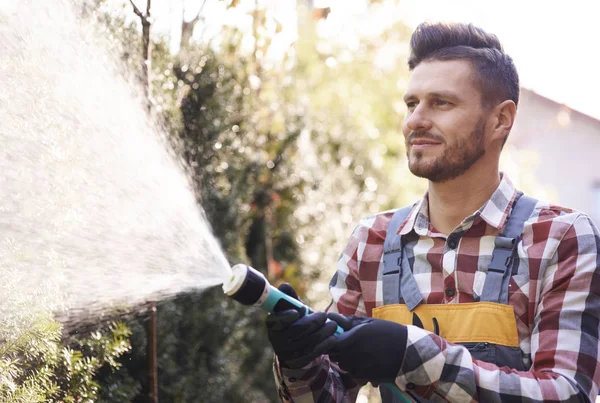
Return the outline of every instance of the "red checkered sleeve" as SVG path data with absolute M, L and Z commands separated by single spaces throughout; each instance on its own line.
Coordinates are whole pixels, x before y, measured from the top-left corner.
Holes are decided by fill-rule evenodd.
M 383 268 L 382 256 L 383 252 L 383 243 L 385 239 L 387 228 L 394 212 L 388 212 L 368 217 L 362 220 L 353 232 L 338 261 L 337 270 L 330 284 L 330 291 L 333 302 L 329 311 L 338 312 L 345 315 L 364 316 L 371 316 L 372 309 L 383 304 L 382 296 L 381 275 Z
M 275 358 L 274 367 L 274 373 L 280 399 L 283 403 L 296 402 L 310 403 L 313 402 L 327 403 L 334 402 L 354 402 L 360 389 L 364 384 L 353 379 L 346 373 L 338 368 L 337 365 L 329 360 L 328 356 L 323 355 L 312 362 L 303 368 L 294 370 L 281 367 Z

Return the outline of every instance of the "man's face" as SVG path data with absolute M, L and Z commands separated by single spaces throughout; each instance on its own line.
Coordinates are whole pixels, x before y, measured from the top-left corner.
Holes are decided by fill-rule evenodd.
M 429 61 L 420 63 L 413 71 L 404 99 L 408 110 L 402 129 L 405 139 L 409 168 L 414 175 L 428 179 L 434 182 L 441 182 L 456 178 L 466 171 L 485 154 L 485 124 L 486 118 L 482 105 L 480 92 L 475 83 L 474 72 L 470 62 L 461 60 Z

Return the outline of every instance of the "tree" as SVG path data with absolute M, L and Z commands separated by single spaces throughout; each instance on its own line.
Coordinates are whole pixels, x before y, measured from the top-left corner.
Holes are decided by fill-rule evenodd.
M 150 111 L 151 106 L 150 97 L 151 99 L 150 88 L 149 70 L 151 69 L 151 40 L 150 36 L 151 26 L 151 0 L 146 0 L 146 9 L 144 13 L 138 8 L 133 0 L 129 0 L 135 14 L 139 17 L 142 28 L 142 56 L 141 71 L 142 87 L 144 91 L 144 95 L 147 102 L 148 111 Z
M 268 276 L 273 283 L 288 281 L 304 296 L 312 287 L 312 282 L 302 277 L 307 274 L 318 280 L 320 272 L 317 262 L 307 266 L 306 257 L 322 251 L 330 262 L 337 254 L 336 245 L 344 240 L 323 235 L 323 229 L 343 217 L 345 225 L 377 205 L 363 191 L 367 185 L 373 194 L 372 177 L 385 178 L 382 165 L 369 165 L 373 155 L 363 145 L 366 139 L 364 127 L 386 129 L 395 118 L 381 112 L 365 113 L 367 105 L 386 84 L 383 77 L 371 79 L 368 60 L 376 50 L 373 44 L 364 44 L 358 57 L 340 66 L 343 71 L 332 69 L 327 61 L 338 49 L 326 55 L 316 50 L 326 39 L 303 33 L 302 41 L 275 60 L 269 57 L 274 35 L 282 30 L 281 24 L 266 9 L 256 8 L 248 13 L 254 22 L 250 34 L 225 23 L 217 42 L 197 43 L 190 41 L 191 29 L 184 30 L 182 52 L 170 55 L 163 40 L 154 38 L 151 79 L 155 103 L 172 135 L 173 145 L 184 158 L 192 173 L 198 198 L 231 262 L 249 262 Z M 159 360 L 159 398 L 170 401 L 194 401 L 200 393 L 204 401 L 276 401 L 271 372 L 271 352 L 263 327 L 264 313 L 238 306 L 224 297 L 219 289 L 201 293 L 191 293 L 158 304 Z M 145 375 L 143 321 L 128 322 L 133 331 L 131 352 L 123 360 L 127 375 L 120 378 L 138 381 L 142 392 L 135 401 L 141 401 L 148 387 Z M 350 91 L 357 82 L 370 91 L 369 98 L 340 99 L 339 90 Z M 101 381 L 106 387 L 120 381 L 113 376 Z M 248 50 L 241 46 L 249 34 L 254 45 Z M 335 237 L 346 238 L 345 229 L 332 232 Z M 341 188 L 346 196 L 336 201 L 335 195 Z M 188 25 L 193 27 L 201 18 L 197 17 Z M 321 267 L 330 276 L 332 268 Z
M 98 370 L 113 371 L 119 368 L 118 358 L 130 348 L 128 339 L 129 331 L 123 324 L 111 323 L 107 331 L 94 331 L 88 337 L 73 339 L 67 344 L 62 338 L 62 326 L 48 313 L 37 314 L 27 330 L 11 331 L 2 326 L 1 336 L 4 342 L 0 345 L 0 402 L 45 402 L 50 401 L 73 402 L 96 401 L 100 387 L 94 378 Z M 132 395 L 125 393 L 128 398 Z

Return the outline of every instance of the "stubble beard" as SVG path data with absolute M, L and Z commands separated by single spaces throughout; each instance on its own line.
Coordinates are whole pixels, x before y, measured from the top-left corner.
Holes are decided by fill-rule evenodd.
M 416 176 L 424 178 L 436 183 L 447 181 L 455 178 L 463 174 L 485 154 L 484 143 L 485 122 L 482 118 L 476 125 L 472 133 L 466 138 L 462 139 L 445 149 L 442 155 L 437 157 L 431 162 L 424 162 L 424 154 L 421 150 L 413 152 L 412 159 L 407 149 L 407 158 L 410 171 Z

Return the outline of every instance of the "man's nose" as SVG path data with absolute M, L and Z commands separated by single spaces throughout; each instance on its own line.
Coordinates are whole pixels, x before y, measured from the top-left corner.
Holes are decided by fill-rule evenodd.
M 405 124 L 408 129 L 412 132 L 427 131 L 432 128 L 432 122 L 427 115 L 422 105 L 418 105 L 406 119 Z

